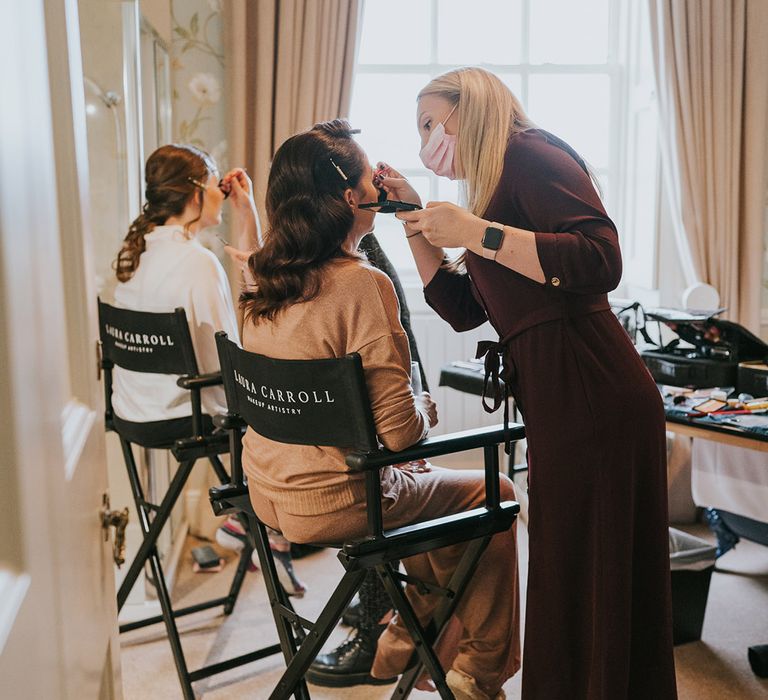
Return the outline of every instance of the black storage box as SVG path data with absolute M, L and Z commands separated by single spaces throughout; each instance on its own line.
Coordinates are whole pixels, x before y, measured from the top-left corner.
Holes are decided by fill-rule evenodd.
M 739 391 L 750 394 L 756 398 L 768 396 L 768 365 L 764 362 L 741 362 L 738 366 L 738 377 L 737 384 Z
M 717 550 L 715 545 L 710 545 L 707 541 L 670 527 L 669 536 L 673 621 L 673 641 L 674 645 L 700 640 L 702 631 L 711 577 L 714 568 Z
M 675 349 L 666 352 L 653 350 L 641 352 L 644 362 L 656 382 L 676 386 L 698 388 L 736 386 L 737 376 L 737 363 L 717 361 L 704 358 L 688 357 L 686 352 Z
M 659 309 L 646 312 L 646 318 L 662 322 L 679 336 L 662 348 L 642 351 L 641 355 L 653 378 L 659 383 L 697 388 L 733 386 L 740 392 L 746 390 L 739 386 L 739 364 L 748 361 L 765 361 L 768 356 L 768 345 L 738 324 L 711 317 L 672 310 Z

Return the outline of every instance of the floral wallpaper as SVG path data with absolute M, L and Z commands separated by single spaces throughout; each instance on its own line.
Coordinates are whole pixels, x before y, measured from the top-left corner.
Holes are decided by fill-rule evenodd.
M 206 151 L 213 157 L 222 173 L 230 168 L 227 151 L 225 102 L 222 92 L 225 68 L 222 17 L 222 0 L 171 0 L 173 41 L 172 45 L 173 125 L 174 140 L 181 143 L 189 143 Z M 214 229 L 208 229 L 199 236 L 200 241 L 219 255 L 227 267 L 226 256 Z M 222 230 L 226 230 L 227 208 L 224 207 Z
M 225 66 L 221 16 L 222 0 L 172 0 L 173 45 L 172 50 L 174 136 L 177 141 L 198 146 L 213 156 L 222 172 L 228 169 L 225 112 L 222 90 Z

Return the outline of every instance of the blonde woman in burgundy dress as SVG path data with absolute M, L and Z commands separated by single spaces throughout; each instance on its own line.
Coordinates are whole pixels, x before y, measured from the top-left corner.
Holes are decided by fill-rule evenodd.
M 530 123 L 519 102 L 499 79 L 482 69 L 466 67 L 433 79 L 418 95 L 417 116 L 424 164 L 438 175 L 464 181 L 469 207 L 431 201 L 423 211 L 399 213 L 422 280 L 427 302 L 459 332 L 490 322 L 500 337 L 489 361 L 503 360 L 502 375 L 523 415 L 528 437 L 530 551 L 523 663 L 523 700 L 674 700 L 676 693 L 672 646 L 670 580 L 668 555 L 665 422 L 659 393 L 628 337 L 608 307 L 607 295 L 621 280 L 622 264 L 616 227 L 606 213 L 583 160 L 564 141 Z M 417 193 L 395 170 L 383 181 L 392 198 L 419 202 Z M 447 265 L 443 248 L 464 248 L 463 265 Z

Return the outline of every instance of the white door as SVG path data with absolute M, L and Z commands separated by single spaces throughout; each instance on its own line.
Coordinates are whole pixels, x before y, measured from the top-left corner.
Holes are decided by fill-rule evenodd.
M 84 700 L 121 698 L 112 552 L 101 530 L 102 495 L 107 491 L 100 387 L 96 375 L 96 325 L 90 235 L 87 229 L 88 198 L 84 103 L 75 0 L 26 0 L 0 3 L 0 63 L 3 67 L 0 107 L 0 533 L 0 697 L 9 699 Z

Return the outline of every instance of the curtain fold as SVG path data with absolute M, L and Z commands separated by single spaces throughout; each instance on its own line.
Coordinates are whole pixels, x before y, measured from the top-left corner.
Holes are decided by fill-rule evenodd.
M 662 168 L 674 222 L 675 235 L 687 284 L 703 281 L 717 287 L 728 316 L 758 333 L 760 329 L 761 290 L 766 192 L 766 129 L 768 118 L 768 3 L 763 0 L 696 0 L 648 0 L 660 118 Z
M 228 72 L 228 86 L 230 163 L 244 164 L 254 182 L 255 198 L 261 220 L 266 221 L 263 206 L 270 163 L 275 150 L 290 136 L 319 122 L 349 115 L 353 72 L 359 36 L 360 0 L 231 0 L 224 5 L 225 38 Z
M 768 173 L 766 173 L 768 128 L 768 3 L 749 0 L 747 7 L 747 31 L 745 44 L 746 70 L 743 128 L 744 132 L 744 156 L 741 161 L 740 182 L 744 183 L 740 191 L 740 210 L 739 229 L 744 240 L 742 253 L 739 257 L 739 278 L 738 293 L 741 300 L 739 321 L 759 335 L 762 311 L 762 291 L 766 242 L 765 237 L 768 203 Z

